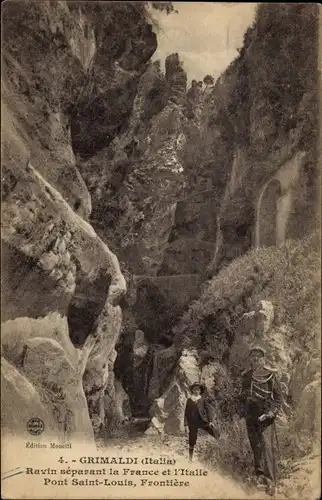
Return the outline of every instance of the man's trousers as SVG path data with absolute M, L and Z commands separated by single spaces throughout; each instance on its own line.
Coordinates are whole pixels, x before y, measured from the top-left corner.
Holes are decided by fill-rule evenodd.
M 248 433 L 248 437 L 250 442 L 254 457 L 255 474 L 258 476 L 264 476 L 267 482 L 275 484 L 276 478 L 276 473 L 275 469 L 276 465 L 275 460 L 275 452 L 273 444 L 273 438 L 274 426 L 271 421 L 267 423 L 265 422 L 259 422 L 258 419 L 250 418 L 246 418 L 246 424 Z

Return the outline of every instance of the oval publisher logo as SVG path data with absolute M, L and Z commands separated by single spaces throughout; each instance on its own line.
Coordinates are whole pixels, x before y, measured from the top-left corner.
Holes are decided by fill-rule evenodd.
M 44 423 L 41 419 L 36 417 L 29 420 L 27 424 L 27 428 L 28 432 L 32 435 L 40 435 L 44 430 Z

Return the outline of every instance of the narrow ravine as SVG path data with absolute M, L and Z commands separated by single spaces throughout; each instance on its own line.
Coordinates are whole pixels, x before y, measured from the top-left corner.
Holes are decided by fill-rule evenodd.
M 260 493 L 249 486 L 254 474 L 253 457 L 239 399 L 242 374 L 250 368 L 250 347 L 259 342 L 267 364 L 281 388 L 281 403 L 275 423 L 278 440 L 277 498 L 314 497 L 318 480 L 314 470 L 321 437 L 320 232 L 320 180 L 318 140 L 320 11 L 316 4 L 246 4 L 158 2 L 97 2 L 8 0 L 3 7 L 2 138 L 2 281 L 2 431 L 5 437 L 16 435 L 25 442 L 31 438 L 28 422 L 40 419 L 42 432 L 34 441 L 55 437 L 58 443 L 82 441 L 107 453 L 113 449 L 133 454 L 162 454 L 187 464 L 187 438 L 184 434 L 184 410 L 194 382 L 202 383 L 215 408 L 214 424 L 219 434 L 217 441 L 200 433 L 193 467 L 207 468 L 208 479 L 189 488 L 181 498 L 198 498 L 202 487 L 204 498 L 254 498 Z M 171 498 L 171 492 L 160 489 L 157 498 Z

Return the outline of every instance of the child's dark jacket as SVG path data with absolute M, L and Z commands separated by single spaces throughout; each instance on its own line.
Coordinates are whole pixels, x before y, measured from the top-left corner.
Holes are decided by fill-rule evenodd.
M 212 423 L 215 418 L 215 410 L 214 401 L 208 396 L 202 396 L 196 403 L 190 398 L 188 398 L 185 409 L 184 422 L 185 426 L 196 425 L 200 420 L 204 423 Z

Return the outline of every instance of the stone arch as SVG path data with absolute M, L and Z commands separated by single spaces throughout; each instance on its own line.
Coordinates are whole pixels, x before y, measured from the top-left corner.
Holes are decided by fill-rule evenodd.
M 289 234 L 287 234 L 287 227 L 292 217 L 292 211 L 299 195 L 296 189 L 298 182 L 301 169 L 305 163 L 305 152 L 300 151 L 282 165 L 279 169 L 264 185 L 260 191 L 255 210 L 256 214 L 255 231 L 255 247 L 277 245 L 284 243 Z
M 279 201 L 282 196 L 282 187 L 280 181 L 274 178 L 268 182 L 263 189 L 258 201 L 257 212 L 257 237 L 256 246 L 274 246 L 280 242 L 282 242 L 277 240 L 283 240 L 280 227 L 281 226 L 279 218 L 280 213 L 280 205 Z

